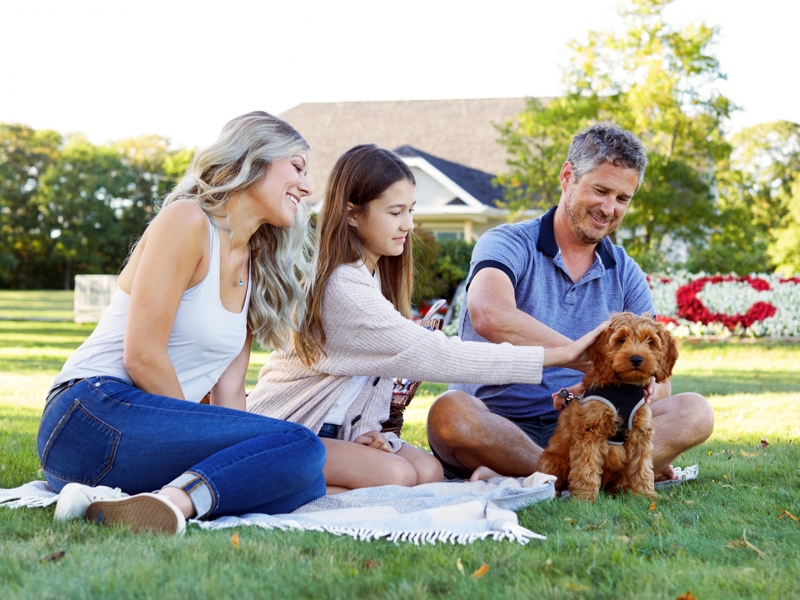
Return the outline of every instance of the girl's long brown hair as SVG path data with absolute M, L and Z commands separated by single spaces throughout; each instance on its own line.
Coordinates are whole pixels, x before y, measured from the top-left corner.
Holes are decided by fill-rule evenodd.
M 326 336 L 322 321 L 322 304 L 327 283 L 337 267 L 362 260 L 364 253 L 363 240 L 356 229 L 348 224 L 348 203 L 353 204 L 355 216 L 368 213 L 370 203 L 382 195 L 390 186 L 405 179 L 415 185 L 415 179 L 411 170 L 396 153 L 369 144 L 356 146 L 339 157 L 329 177 L 323 206 L 318 217 L 313 281 L 308 287 L 307 310 L 294 337 L 295 350 L 304 364 L 310 366 L 323 355 Z M 413 276 L 411 235 L 408 235 L 400 256 L 382 256 L 378 261 L 382 293 L 400 313 L 409 318 Z

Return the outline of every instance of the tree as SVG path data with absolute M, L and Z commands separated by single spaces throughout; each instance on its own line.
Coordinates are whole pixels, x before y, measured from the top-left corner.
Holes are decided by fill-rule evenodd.
M 544 106 L 530 101 L 526 111 L 500 129 L 500 142 L 509 150 L 511 173 L 502 178 L 510 208 L 518 210 L 530 207 L 544 209 L 556 203 L 560 195 L 557 176 L 573 134 L 591 123 L 609 119 L 637 134 L 646 146 L 650 163 L 644 185 L 638 192 L 620 231 L 619 240 L 645 270 L 663 268 L 674 245 L 701 246 L 721 214 L 716 203 L 715 178 L 717 163 L 730 155 L 730 145 L 723 139 L 722 126 L 735 106 L 716 89 L 716 83 L 723 78 L 717 59 L 708 51 L 718 31 L 702 24 L 677 30 L 664 22 L 661 11 L 673 0 L 632 0 L 620 13 L 626 26 L 621 34 L 590 32 L 586 44 L 571 42 L 572 58 L 564 76 L 568 94 Z
M 38 191 L 40 175 L 46 171 L 56 158 L 62 139 L 57 132 L 50 130 L 37 131 L 21 124 L 0 124 L 0 284 L 14 288 L 23 288 L 35 286 L 29 267 L 43 251 L 39 238 L 40 226 L 36 214 L 29 211 L 29 203 Z
M 750 191 L 748 179 L 742 171 L 731 168 L 728 160 L 719 162 L 716 174 L 716 184 L 718 192 L 718 218 L 707 227 L 707 239 L 692 246 L 685 267 L 692 272 L 726 273 L 731 272 L 744 273 L 764 271 L 768 262 L 766 239 L 756 223 L 750 205 Z
M 742 173 L 750 193 L 747 201 L 751 205 L 754 218 L 766 236 L 772 228 L 778 227 L 789 212 L 789 204 L 792 197 L 792 187 L 800 172 L 800 124 L 787 121 L 777 121 L 746 128 L 732 136 L 733 152 L 731 156 L 732 168 Z
M 796 178 L 790 189 L 790 195 L 785 205 L 786 213 L 779 226 L 774 231 L 774 237 L 769 249 L 770 256 L 774 262 L 777 271 L 786 275 L 800 274 L 800 178 Z
M 16 288 L 70 287 L 75 273 L 116 273 L 127 255 L 131 242 L 140 236 L 153 215 L 157 200 L 167 194 L 183 174 L 192 158 L 192 150 L 170 150 L 168 140 L 155 136 L 125 139 L 110 145 L 95 146 L 81 135 L 72 136 L 65 142 L 59 134 L 50 130 L 38 131 L 23 125 L 0 123 L 0 286 Z
M 193 150 L 181 150 L 173 151 L 169 149 L 170 141 L 166 138 L 153 135 L 124 139 L 113 144 L 113 148 L 118 152 L 123 166 L 127 169 L 132 180 L 129 184 L 117 213 L 126 235 L 135 238 L 141 235 L 145 227 L 154 216 L 157 202 L 167 195 L 184 174 L 193 156 Z
M 741 273 L 764 270 L 781 266 L 787 270 L 793 262 L 791 258 L 793 219 L 791 215 L 792 186 L 800 169 L 800 125 L 785 121 L 764 123 L 742 130 L 731 137 L 733 150 L 729 158 L 718 163 L 716 180 L 719 192 L 720 221 L 711 228 L 707 244 L 696 246 L 687 264 L 689 269 L 712 272 L 735 271 Z
M 116 273 L 125 257 L 130 241 L 125 235 L 119 218 L 129 202 L 128 193 L 135 189 L 135 179 L 132 173 L 123 163 L 118 150 L 108 146 L 94 146 L 84 136 L 74 135 L 68 139 L 58 158 L 41 177 L 39 193 L 31 200 L 31 209 L 36 212 L 50 255 L 58 267 L 48 266 L 49 276 L 42 272 L 39 279 L 49 287 L 57 284 L 56 277 L 60 277 L 63 289 L 70 289 L 73 274 L 79 272 Z
M 561 192 L 559 181 L 559 174 L 571 141 L 570 131 L 576 132 L 597 121 L 600 114 L 610 112 L 603 109 L 603 104 L 614 100 L 571 94 L 551 100 L 546 106 L 540 99 L 528 98 L 526 110 L 513 120 L 499 127 L 500 141 L 509 156 L 508 164 L 511 168 L 510 173 L 498 176 L 498 181 L 504 188 L 506 205 L 512 212 L 512 220 L 521 212 L 530 209 L 545 210 L 558 203 Z

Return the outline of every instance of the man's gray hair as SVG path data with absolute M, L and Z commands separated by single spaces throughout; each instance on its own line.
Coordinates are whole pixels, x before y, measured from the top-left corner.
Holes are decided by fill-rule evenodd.
M 632 133 L 612 123 L 599 123 L 586 128 L 575 135 L 570 146 L 567 161 L 572 163 L 576 182 L 586 173 L 592 171 L 605 162 L 618 166 L 638 170 L 638 188 L 643 181 L 648 160 L 641 141 Z

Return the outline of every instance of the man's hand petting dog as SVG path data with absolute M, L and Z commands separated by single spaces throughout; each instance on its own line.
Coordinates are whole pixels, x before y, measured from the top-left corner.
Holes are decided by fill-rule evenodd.
M 376 430 L 360 435 L 355 439 L 355 443 L 361 444 L 369 447 L 382 450 L 386 452 L 393 453 L 393 450 L 384 434 Z

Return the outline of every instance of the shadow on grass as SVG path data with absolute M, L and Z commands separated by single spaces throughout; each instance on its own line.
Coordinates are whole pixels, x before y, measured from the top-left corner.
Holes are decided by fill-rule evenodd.
M 0 360 L 0 372 L 9 372 L 18 375 L 46 372 L 59 373 L 66 359 L 60 357 L 38 356 L 28 356 L 23 359 L 10 359 Z
M 744 372 L 737 370 L 714 369 L 713 372 L 675 375 L 672 380 L 672 389 L 674 393 L 687 392 L 695 392 L 705 395 L 749 394 L 776 393 L 783 392 L 787 393 L 800 392 L 800 373 L 791 371 L 774 371 L 768 372 L 750 371 Z
M 42 322 L 25 321 L 21 322 L 2 322 L 3 335 L 0 339 L 0 347 L 27 348 L 50 348 L 74 350 L 91 334 L 96 325 L 91 323 L 85 324 L 77 324 L 70 322 Z

